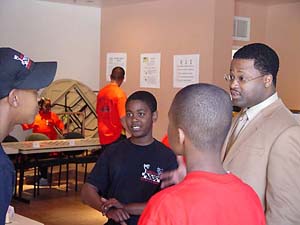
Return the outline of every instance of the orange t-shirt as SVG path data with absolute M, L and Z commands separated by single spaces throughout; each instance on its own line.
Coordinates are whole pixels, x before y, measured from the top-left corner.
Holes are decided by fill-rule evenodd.
M 100 90 L 97 97 L 97 105 L 96 110 L 98 117 L 98 130 L 100 141 L 100 143 L 104 145 L 109 144 L 117 140 L 120 136 L 122 132 L 123 128 L 120 119 L 126 115 L 125 104 L 127 99 L 125 94 L 121 88 L 115 83 L 110 83 Z
M 45 113 L 41 111 L 37 114 L 33 123 L 31 124 L 22 124 L 22 126 L 24 130 L 29 129 L 33 129 L 33 133 L 40 133 L 44 134 L 49 137 L 49 139 L 53 140 L 57 139 L 58 134 L 57 133 L 54 127 L 54 126 L 61 130 L 65 129 L 64 128 L 64 124 L 54 112 Z

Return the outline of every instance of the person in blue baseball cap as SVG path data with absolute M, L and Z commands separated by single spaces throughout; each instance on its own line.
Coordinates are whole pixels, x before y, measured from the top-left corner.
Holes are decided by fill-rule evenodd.
M 47 86 L 53 81 L 57 67 L 57 62 L 35 62 L 23 54 L 11 48 L 3 47 L 0 50 L 0 143 L 17 124 L 32 123 L 38 111 L 37 97 L 38 98 L 37 92 L 38 90 Z M 12 197 L 15 178 L 15 170 L 13 165 L 0 144 L 0 221 L 0 225 L 4 225 L 6 213 Z

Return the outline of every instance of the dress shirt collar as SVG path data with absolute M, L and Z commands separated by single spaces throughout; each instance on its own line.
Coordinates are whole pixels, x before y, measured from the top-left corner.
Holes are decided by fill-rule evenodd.
M 278 95 L 276 91 L 273 95 L 266 99 L 262 102 L 254 106 L 253 106 L 246 110 L 246 113 L 248 118 L 248 122 L 252 120 L 257 114 L 265 108 L 270 105 L 277 100 L 278 100 Z

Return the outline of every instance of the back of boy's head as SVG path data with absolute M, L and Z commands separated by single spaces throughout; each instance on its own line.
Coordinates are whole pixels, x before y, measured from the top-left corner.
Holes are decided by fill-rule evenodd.
M 150 109 L 152 113 L 156 111 L 157 111 L 157 103 L 156 99 L 153 94 L 149 93 L 151 92 L 143 91 L 137 91 L 135 92 L 129 96 L 126 102 L 126 108 L 130 101 L 137 100 L 144 102 Z
M 176 95 L 171 106 L 170 113 L 176 128 L 181 128 L 191 141 L 196 148 L 203 150 L 213 150 L 220 151 L 225 139 L 231 124 L 232 114 L 232 104 L 228 93 L 219 87 L 209 84 L 199 83 L 201 84 L 196 84 L 190 85 L 180 90 Z

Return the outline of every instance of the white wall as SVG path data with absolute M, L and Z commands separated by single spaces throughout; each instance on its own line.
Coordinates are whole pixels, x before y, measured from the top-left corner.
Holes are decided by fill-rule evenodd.
M 34 61 L 58 61 L 58 69 L 55 79 L 71 79 L 78 80 L 88 86 L 93 90 L 98 90 L 100 81 L 99 77 L 100 63 L 100 31 L 101 9 L 93 7 L 71 5 L 33 0 L 0 0 L 0 46 L 4 47 L 8 46 L 16 49 L 27 55 Z M 10 134 L 22 140 L 32 131 L 23 131 L 19 125 Z
M 100 31 L 101 9 L 99 8 L 41 1 L 37 0 L 0 0 L 0 47 L 8 46 L 15 48 L 28 56 L 34 61 L 46 61 L 53 60 L 58 61 L 58 67 L 56 79 L 68 78 L 78 80 L 89 86 L 93 90 L 99 90 L 100 40 Z

